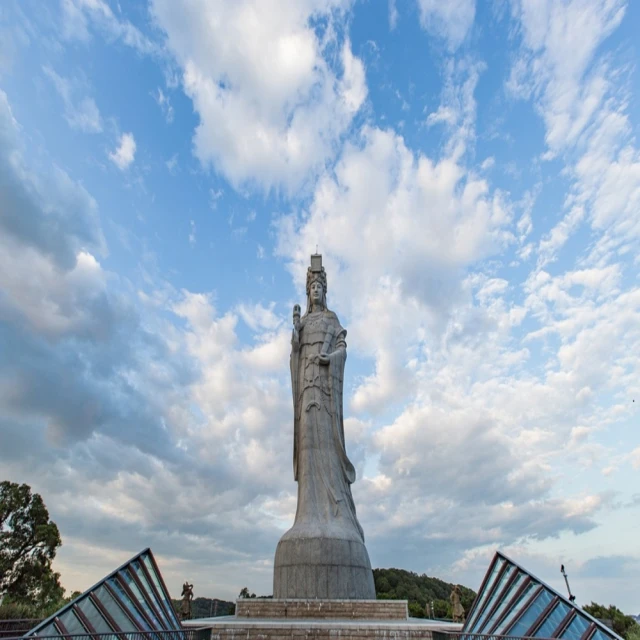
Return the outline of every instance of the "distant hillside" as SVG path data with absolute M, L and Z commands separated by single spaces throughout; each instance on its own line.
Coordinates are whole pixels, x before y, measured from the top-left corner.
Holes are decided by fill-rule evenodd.
M 377 599 L 405 599 L 409 601 L 410 616 L 415 617 L 424 617 L 425 606 L 427 602 L 433 603 L 433 615 L 438 618 L 451 618 L 451 606 L 449 600 L 454 585 L 439 579 L 399 569 L 393 568 L 389 569 L 373 569 Z M 467 615 L 477 594 L 474 591 L 460 584 L 461 601 Z
M 192 612 L 192 619 L 197 618 L 204 618 L 216 616 L 234 615 L 235 611 L 235 603 L 221 600 L 202 597 L 197 597 L 191 602 Z M 182 601 L 173 599 L 172 601 L 175 611 L 179 613 Z

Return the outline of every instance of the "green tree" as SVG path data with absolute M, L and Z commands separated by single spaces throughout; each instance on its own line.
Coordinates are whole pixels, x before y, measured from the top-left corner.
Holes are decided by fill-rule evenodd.
M 640 624 L 636 623 L 636 625 L 628 630 L 626 634 L 626 640 L 640 640 Z
M 629 640 L 640 635 L 640 625 L 636 622 L 632 616 L 625 615 L 622 611 L 613 605 L 605 606 L 597 603 L 591 602 L 591 604 L 583 607 L 586 612 L 598 619 L 610 621 L 615 632 Z
M 0 485 L 0 597 L 5 604 L 14 603 L 49 610 L 64 599 L 64 590 L 59 581 L 59 574 L 53 571 L 51 565 L 61 541 L 59 532 L 55 523 L 50 520 L 48 511 L 40 495 L 32 493 L 28 485 L 2 481 Z
M 433 612 L 435 618 L 444 619 L 448 619 L 452 618 L 451 606 L 448 600 L 440 599 L 435 599 L 434 602 Z

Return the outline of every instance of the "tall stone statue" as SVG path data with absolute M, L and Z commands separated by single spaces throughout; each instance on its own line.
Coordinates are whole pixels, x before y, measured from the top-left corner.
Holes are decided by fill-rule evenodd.
M 274 573 L 274 598 L 375 599 L 375 589 L 370 562 L 351 492 L 351 485 L 355 480 L 355 470 L 346 453 L 343 420 L 343 384 L 346 355 L 346 330 L 341 326 L 336 314 L 328 309 L 326 303 L 327 281 L 321 255 L 313 254 L 306 274 L 307 309 L 303 317 L 299 305 L 294 305 L 290 364 L 294 407 L 293 460 L 294 479 L 298 482 L 297 510 L 293 526 L 281 539 L 276 550 Z

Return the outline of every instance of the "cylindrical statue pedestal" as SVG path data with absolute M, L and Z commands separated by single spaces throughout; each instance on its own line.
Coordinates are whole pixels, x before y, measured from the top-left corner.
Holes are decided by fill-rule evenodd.
M 349 540 L 333 538 L 282 538 L 278 544 L 275 557 L 273 598 L 283 598 L 335 599 L 355 599 L 372 600 L 376 598 L 374 582 L 368 554 L 364 543 L 360 540 Z

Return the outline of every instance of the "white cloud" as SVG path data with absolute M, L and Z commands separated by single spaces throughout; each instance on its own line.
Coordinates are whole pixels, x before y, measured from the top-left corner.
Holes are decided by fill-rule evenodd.
M 165 118 L 165 119 L 168 124 L 172 123 L 174 118 L 174 109 L 172 105 L 168 96 L 164 93 L 160 87 L 156 88 L 156 92 L 151 94 L 158 105 L 161 109 Z
M 192 101 L 200 119 L 194 138 L 194 152 L 204 165 L 213 164 L 236 188 L 245 183 L 254 183 L 267 190 L 273 188 L 291 190 L 300 186 L 334 156 L 336 145 L 365 99 L 367 92 L 362 62 L 353 55 L 349 40 L 343 37 L 337 65 L 328 53 L 329 47 L 333 47 L 347 2 L 338 0 L 322 4 L 312 0 L 282 0 L 273 4 L 246 0 L 242 2 L 196 2 L 181 8 L 166 0 L 153 0 L 152 10 L 157 22 L 167 33 L 167 43 L 183 70 L 183 88 Z M 309 22 L 311 18 L 328 22 L 322 38 Z
M 290 218 L 281 220 L 279 252 L 293 259 L 296 279 L 301 284 L 310 250 L 318 243 L 323 249 L 331 273 L 329 285 L 331 300 L 350 314 L 352 323 L 351 344 L 362 353 L 376 358 L 376 373 L 365 380 L 354 396 L 354 408 L 363 411 L 380 408 L 390 401 L 398 401 L 411 391 L 415 375 L 404 364 L 427 331 L 442 331 L 450 311 L 465 295 L 461 279 L 463 269 L 481 259 L 501 250 L 515 239 L 509 228 L 511 224 L 509 205 L 500 192 L 491 193 L 485 180 L 468 175 L 462 166 L 449 157 L 436 162 L 421 154 L 413 154 L 406 146 L 402 138 L 389 131 L 366 127 L 357 146 L 347 145 L 334 170 L 335 178 L 326 176 L 319 182 L 308 214 L 300 221 Z
M 607 67 L 601 64 L 591 68 L 595 51 L 620 23 L 624 15 L 626 3 L 622 0 L 572 0 L 568 2 L 512 0 L 513 14 L 521 28 L 523 47 L 514 64 L 509 86 L 516 95 L 527 97 L 532 90 L 539 99 L 539 109 L 547 127 L 546 140 L 552 154 L 557 153 L 576 141 L 601 104 L 607 89 Z
M 389 27 L 392 31 L 396 28 L 398 20 L 399 15 L 396 4 L 396 0 L 389 0 L 389 6 L 388 10 L 389 18 Z
M 618 254 L 631 250 L 636 227 L 638 155 L 629 135 L 630 125 L 609 83 L 606 95 L 585 124 L 568 125 L 565 150 L 576 147 L 563 173 L 572 182 L 564 207 L 547 229 L 536 213 L 536 185 L 515 200 L 492 185 L 488 164 L 472 165 L 476 130 L 475 89 L 482 66 L 467 58 L 445 62 L 442 102 L 428 123 L 446 125 L 442 157 L 413 150 L 398 132 L 369 126 L 353 137 L 321 177 L 302 209 L 279 220 L 277 250 L 290 264 L 300 302 L 309 255 L 319 243 L 329 275 L 329 302 L 349 331 L 348 385 L 345 389 L 347 446 L 360 474 L 353 491 L 375 565 L 405 567 L 447 577 L 449 571 L 485 570 L 488 550 L 498 545 L 522 550 L 542 539 L 550 550 L 569 531 L 572 550 L 601 522 L 600 534 L 611 526 L 614 501 L 609 493 L 585 489 L 581 470 L 637 469 L 635 444 L 621 452 L 618 435 L 637 416 L 630 401 L 640 370 L 640 295 Z M 151 543 L 172 586 L 180 585 L 189 571 L 202 594 L 235 596 L 242 585 L 269 594 L 274 544 L 295 513 L 295 487 L 291 472 L 291 401 L 288 367 L 290 320 L 275 302 L 235 301 L 229 310 L 218 304 L 215 293 L 179 291 L 145 270 L 143 283 L 125 281 L 99 264 L 105 249 L 94 200 L 82 187 L 58 169 L 45 178 L 27 170 L 16 143 L 19 127 L 0 99 L 1 170 L 0 264 L 0 337 L 10 350 L 0 362 L 1 465 L 4 474 L 40 489 L 66 541 L 59 557 L 66 586 L 86 587 L 132 553 Z M 276 81 L 264 94 L 251 93 L 261 81 L 248 66 L 258 53 L 231 51 L 232 62 L 209 62 L 210 53 L 233 41 L 215 25 L 201 24 L 205 37 L 193 40 L 194 63 L 219 90 L 219 100 L 237 99 L 263 128 L 308 109 L 307 60 L 277 61 Z M 316 85 L 322 104 L 351 113 L 366 97 L 363 68 L 345 37 L 308 31 L 306 19 L 275 25 L 276 36 L 293 25 L 320 64 Z M 555 260 L 579 225 L 590 223 L 592 235 L 588 255 Z M 231 5 L 224 28 L 240 30 L 263 16 L 260 4 Z M 263 184 L 282 182 L 283 163 L 270 173 L 258 162 L 237 175 L 257 175 Z M 523 259 L 537 252 L 538 263 L 530 274 L 508 268 L 512 250 Z M 89 3 L 71 2 L 89 32 L 98 24 Z M 546 90 L 530 82 L 528 62 L 520 78 L 540 105 Z M 246 249 L 265 257 L 262 237 L 251 237 Z M 223 194 L 219 186 L 209 192 L 212 208 Z M 326 46 L 339 61 L 338 72 L 329 64 Z M 252 203 L 236 207 L 242 222 Z M 320 5 L 298 4 L 291 11 L 310 10 Z M 290 131 L 273 125 L 278 139 Z
M 118 147 L 113 152 L 109 152 L 108 156 L 115 165 L 121 170 L 127 170 L 134 160 L 136 151 L 136 144 L 135 139 L 132 133 L 125 133 L 120 136 Z
M 258 304 L 253 305 L 241 304 L 237 307 L 237 312 L 247 325 L 254 331 L 273 331 L 277 329 L 281 326 L 283 319 L 274 313 L 275 303 L 272 302 L 268 307 Z
M 190 229 L 188 238 L 189 240 L 189 244 L 193 247 L 196 243 L 196 227 L 195 222 L 194 220 L 190 220 Z
M 174 153 L 165 163 L 166 168 L 172 175 L 176 175 L 178 166 L 178 153 Z
M 62 0 L 62 35 L 69 40 L 88 41 L 91 36 L 90 31 L 93 26 L 103 33 L 106 38 L 122 42 L 126 45 L 144 54 L 151 54 L 158 53 L 158 47 L 143 34 L 140 30 L 127 20 L 118 18 L 105 0 Z
M 476 104 L 474 94 L 480 75 L 485 69 L 484 63 L 474 62 L 469 58 L 462 59 L 449 59 L 444 66 L 444 84 L 442 94 L 442 101 L 436 112 L 430 113 L 426 122 L 429 127 L 439 124 L 446 125 L 450 134 L 446 149 L 447 154 L 454 159 L 459 158 L 475 140 Z
M 449 49 L 453 51 L 459 47 L 467 36 L 474 22 L 475 16 L 475 0 L 451 0 L 444 2 L 437 0 L 418 0 L 421 26 L 432 35 L 442 39 L 446 42 Z
M 619 252 L 627 252 L 640 241 L 640 223 L 633 214 L 640 202 L 640 152 L 635 145 L 627 113 L 627 96 L 612 55 L 596 57 L 598 48 L 620 24 L 625 14 L 626 4 L 623 0 L 575 0 L 562 3 L 513 1 L 512 6 L 522 39 L 508 86 L 520 97 L 532 97 L 546 127 L 547 159 L 564 153 L 567 163 L 565 173 L 573 180 L 565 202 L 563 219 L 538 243 L 539 268 L 556 259 L 561 249 L 585 220 L 599 237 L 586 260 L 603 265 Z
M 218 200 L 225 194 L 222 188 L 215 189 L 210 187 L 209 192 L 209 204 L 211 209 L 215 210 L 217 207 Z
M 52 82 L 56 90 L 63 100 L 65 111 L 65 118 L 70 127 L 88 133 L 98 133 L 103 131 L 102 119 L 98 108 L 93 98 L 86 96 L 78 100 L 73 100 L 73 95 L 78 93 L 82 88 L 81 84 L 76 80 L 72 80 L 59 76 L 50 66 L 46 66 L 42 68 L 45 74 Z

